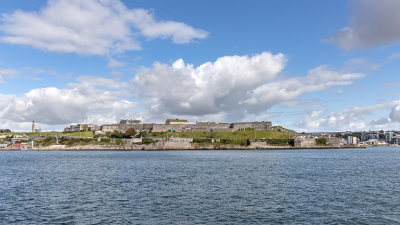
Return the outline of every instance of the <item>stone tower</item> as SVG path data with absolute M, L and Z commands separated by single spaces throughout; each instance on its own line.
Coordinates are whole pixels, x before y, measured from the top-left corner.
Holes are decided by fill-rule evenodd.
M 35 132 L 35 124 L 33 120 L 32 123 L 32 133 Z

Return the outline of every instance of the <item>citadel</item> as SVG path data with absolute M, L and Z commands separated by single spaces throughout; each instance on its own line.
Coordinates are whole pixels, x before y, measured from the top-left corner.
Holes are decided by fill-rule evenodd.
M 117 131 L 124 132 L 131 128 L 135 129 L 136 131 L 157 132 L 165 132 L 169 131 L 182 132 L 198 132 L 221 131 L 235 131 L 244 129 L 265 130 L 271 130 L 273 129 L 271 121 L 253 122 L 242 122 L 226 123 L 204 122 L 197 122 L 194 124 L 190 124 L 187 120 L 181 119 L 167 119 L 165 124 L 148 123 L 143 123 L 139 120 L 122 120 L 117 124 L 106 124 L 98 126 L 91 124 L 82 124 L 72 125 L 64 129 L 64 132 L 88 131 L 103 132 L 108 132 Z

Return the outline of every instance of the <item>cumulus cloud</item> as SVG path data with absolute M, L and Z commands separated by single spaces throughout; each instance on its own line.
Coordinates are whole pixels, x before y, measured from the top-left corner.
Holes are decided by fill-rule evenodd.
M 399 101 L 392 102 L 388 102 L 371 105 L 363 106 L 357 106 L 350 108 L 345 109 L 339 112 L 333 112 L 328 115 L 324 116 L 324 110 L 315 110 L 311 112 L 308 116 L 306 116 L 302 122 L 296 125 L 297 127 L 301 127 L 307 130 L 315 131 L 324 130 L 338 131 L 349 130 L 379 129 L 383 129 L 386 126 L 392 122 L 396 122 L 395 118 L 400 115 L 397 114 L 400 110 Z M 386 109 L 390 109 L 392 107 L 392 112 L 389 117 L 384 117 L 377 120 L 368 120 L 372 113 L 378 110 Z
M 400 122 L 400 101 L 397 105 L 393 106 L 393 107 L 390 114 L 390 118 L 393 122 L 394 121 Z
M 360 78 L 364 76 L 364 74 L 358 73 L 346 73 L 330 70 L 325 64 L 309 71 L 306 77 L 295 77 L 266 83 L 249 92 L 249 97 L 245 99 L 242 103 L 256 112 L 264 110 L 276 104 L 280 104 L 284 102 L 294 100 L 296 99 L 305 93 L 327 89 L 335 86 L 350 85 L 354 83 L 354 79 Z
M 140 38 L 152 39 L 157 38 L 165 39 L 170 37 L 173 42 L 178 44 L 187 43 L 195 39 L 201 39 L 207 37 L 208 33 L 203 30 L 194 28 L 181 22 L 156 20 L 153 12 L 143 9 L 128 9 L 123 3 L 118 0 L 49 0 L 44 8 L 38 12 L 27 12 L 18 10 L 11 14 L 3 14 L 0 28 L 4 35 L 0 38 L 4 42 L 15 44 L 28 45 L 44 50 L 58 52 L 75 53 L 87 55 L 103 55 L 108 56 L 131 50 L 141 50 Z M 122 63 L 110 58 L 110 66 L 118 66 Z
M 114 119 L 128 110 L 133 110 L 137 104 L 127 100 L 118 99 L 113 93 L 82 85 L 81 87 L 70 89 L 60 89 L 52 87 L 46 88 L 34 89 L 20 97 L 12 95 L 0 95 L 0 119 L 17 122 L 23 122 L 36 121 L 43 124 L 53 125 L 74 123 L 88 121 L 97 115 L 101 115 L 108 119 L 112 118 Z M 110 114 L 115 115 L 112 117 L 105 117 Z
M 214 116 L 228 120 L 241 120 L 248 114 L 256 114 L 267 111 L 271 106 L 293 101 L 305 93 L 321 90 L 336 86 L 353 84 L 353 80 L 365 76 L 358 73 L 344 73 L 331 70 L 326 66 L 321 66 L 309 71 L 308 75 L 289 78 L 280 78 L 279 74 L 285 66 L 287 59 L 283 54 L 273 54 L 265 52 L 252 56 L 226 56 L 218 59 L 214 62 L 208 62 L 196 67 L 186 63 L 180 58 L 171 65 L 155 63 L 152 68 L 141 68 L 137 73 L 133 81 L 137 95 L 145 102 L 150 114 L 157 115 L 196 116 Z
M 349 26 L 342 29 L 334 36 L 327 41 L 335 43 L 341 48 L 346 50 L 366 48 L 387 44 L 395 43 L 400 41 L 400 16 L 399 12 L 400 10 L 400 1 L 396 0 L 354 0 L 351 1 L 352 13 L 349 23 Z

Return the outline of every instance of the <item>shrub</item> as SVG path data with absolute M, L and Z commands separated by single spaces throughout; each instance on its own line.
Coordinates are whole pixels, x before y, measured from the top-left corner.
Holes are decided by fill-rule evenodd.
M 197 139 L 193 139 L 193 143 L 212 143 L 212 139 L 206 138 L 195 138 Z
M 264 140 L 269 144 L 272 145 L 292 145 L 293 147 L 294 143 L 294 140 L 292 139 L 268 139 Z
M 130 128 L 128 129 L 127 129 L 123 135 L 124 138 L 130 138 L 136 135 L 136 130 L 135 132 L 134 128 Z
M 315 141 L 317 145 L 326 145 L 327 143 L 327 138 L 316 138 Z
M 105 132 L 106 137 L 111 138 L 111 132 L 107 131 L 108 132 Z
M 222 138 L 221 143 L 226 144 L 240 145 L 243 146 L 248 145 L 250 144 L 250 140 L 246 139 L 223 139 Z
M 107 143 L 111 142 L 111 139 L 109 138 L 103 138 L 102 137 L 101 142 Z
M 119 132 L 121 131 L 114 130 L 111 134 L 111 138 L 123 138 L 124 134 L 125 133 Z
M 116 140 L 115 138 L 115 143 L 118 145 L 122 145 L 123 143 L 122 139 L 117 138 Z
M 53 137 L 49 136 L 47 137 L 42 141 L 45 142 L 49 142 L 53 141 Z
M 143 138 L 142 140 L 142 144 L 149 144 L 153 143 L 153 139 L 149 138 Z

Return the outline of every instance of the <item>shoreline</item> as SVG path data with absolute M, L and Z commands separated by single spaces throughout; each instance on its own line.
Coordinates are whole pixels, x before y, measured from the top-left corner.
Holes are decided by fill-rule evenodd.
M 92 147 L 85 146 L 63 147 L 65 148 L 55 147 L 54 148 L 50 147 L 39 147 L 27 149 L 4 149 L 0 150 L 1 151 L 215 151 L 238 150 L 292 150 L 296 150 L 319 149 L 364 149 L 372 146 L 326 146 L 304 147 L 280 146 L 270 146 L 263 148 L 258 147 L 234 146 L 195 146 L 188 148 L 147 148 L 141 145 L 141 148 L 125 147 L 114 147 L 106 146 L 108 147 L 90 146 Z

